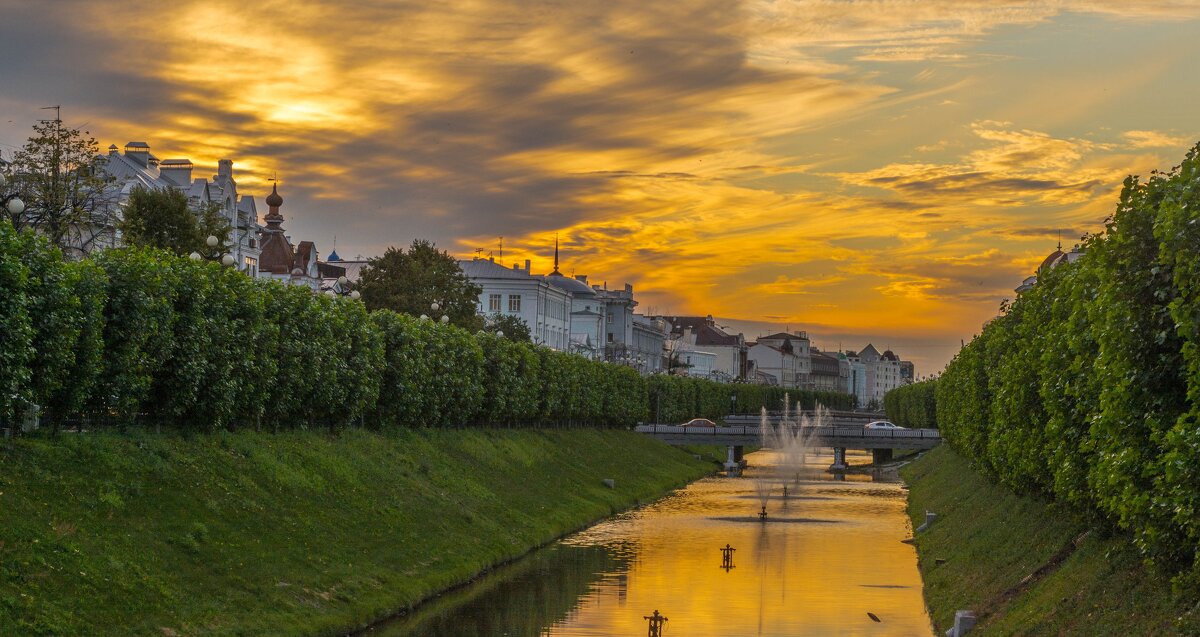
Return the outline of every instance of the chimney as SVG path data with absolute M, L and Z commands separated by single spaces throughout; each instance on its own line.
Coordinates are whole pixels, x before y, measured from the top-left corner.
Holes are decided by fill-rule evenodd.
M 531 260 L 527 259 L 524 262 L 524 269 L 528 274 L 531 270 Z
M 513 263 L 512 268 L 515 271 L 520 271 L 520 267 L 518 263 Z
M 131 141 L 126 144 L 124 150 L 125 156 L 144 167 L 148 167 L 150 151 L 149 145 L 145 142 L 141 142 Z
M 585 284 L 587 284 L 587 277 L 586 273 L 581 275 L 575 275 L 575 279 Z
M 218 177 L 232 178 L 232 170 L 233 162 L 229 159 L 220 159 L 218 163 Z
M 188 188 L 192 183 L 193 164 L 188 159 L 168 159 L 161 162 L 160 167 L 160 174 L 173 183 L 181 187 Z

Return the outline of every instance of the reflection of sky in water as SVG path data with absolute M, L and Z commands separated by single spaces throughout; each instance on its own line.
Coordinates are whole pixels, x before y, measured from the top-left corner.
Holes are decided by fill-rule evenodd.
M 415 636 L 520 635 L 565 637 L 645 635 L 645 616 L 657 609 L 670 619 L 665 634 L 671 637 L 755 635 L 789 636 L 812 635 L 931 635 L 912 547 L 899 542 L 909 535 L 903 491 L 897 482 L 872 482 L 870 476 L 850 475 L 845 482 L 833 482 L 823 473 L 806 474 L 800 482 L 788 481 L 788 491 L 798 499 L 782 499 L 780 483 L 772 487 L 767 524 L 751 521 L 760 507 L 753 469 L 745 479 L 706 478 L 643 509 L 623 514 L 573 536 L 419 612 L 405 622 L 378 631 L 388 637 Z M 736 549 L 732 571 L 722 570 L 720 548 L 728 543 Z M 750 462 L 768 462 L 771 454 L 759 453 Z M 814 523 L 771 523 L 802 518 Z M 883 620 L 876 624 L 866 615 L 870 611 Z M 827 466 L 826 458 L 817 458 L 817 466 Z

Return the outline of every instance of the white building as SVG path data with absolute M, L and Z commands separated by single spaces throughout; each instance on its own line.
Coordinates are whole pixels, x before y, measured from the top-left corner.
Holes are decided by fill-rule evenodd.
M 633 357 L 640 372 L 648 374 L 664 371 L 665 367 L 663 354 L 668 335 L 666 329 L 664 321 L 649 318 L 645 316 L 634 314 L 632 318 L 632 337 L 629 343 L 629 355 Z
M 759 337 L 748 349 L 747 358 L 757 372 L 766 374 L 776 379 L 778 385 L 787 388 L 811 388 L 811 366 L 810 343 L 806 332 L 799 331 L 792 333 L 780 333 Z
M 189 159 L 173 159 L 161 160 L 151 153 L 147 142 L 133 141 L 126 144 L 122 154 L 114 144 L 109 146 L 107 155 L 100 158 L 103 170 L 113 178 L 112 188 L 114 203 L 121 208 L 126 204 L 131 192 L 138 186 L 150 189 L 172 189 L 181 191 L 186 195 L 191 209 L 198 214 L 207 206 L 216 205 L 221 214 L 230 223 L 231 233 L 225 243 L 237 266 L 251 276 L 257 276 L 261 251 L 259 236 L 263 229 L 258 223 L 256 207 L 253 197 L 239 194 L 233 175 L 233 162 L 228 159 L 219 159 L 217 172 L 211 180 L 193 177 L 194 166 Z M 120 244 L 121 239 L 115 227 L 97 227 L 93 231 L 101 235 L 95 244 L 97 248 L 113 247 Z
M 861 366 L 863 379 L 860 385 L 855 377 L 855 393 L 859 407 L 882 407 L 884 395 L 890 390 L 911 382 L 912 366 L 902 361 L 890 350 L 881 353 L 870 343 L 855 356 L 849 357 L 856 368 Z
M 459 260 L 459 265 L 466 276 L 476 285 L 482 288 L 477 308 L 479 314 L 486 317 L 496 315 L 509 315 L 519 317 L 529 328 L 533 341 L 556 350 L 567 351 L 569 342 L 571 296 L 562 289 L 549 283 L 546 277 L 531 274 L 529 260 L 525 262 L 524 269 L 515 263 L 510 270 L 490 259 Z

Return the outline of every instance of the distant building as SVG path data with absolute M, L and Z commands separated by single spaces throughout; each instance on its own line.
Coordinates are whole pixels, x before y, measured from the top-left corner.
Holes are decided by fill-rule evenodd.
M 857 367 L 861 365 L 862 383 L 855 377 L 852 381 L 859 407 L 882 407 L 884 396 L 888 391 L 910 383 L 915 374 L 914 368 L 911 362 L 902 361 L 891 349 L 881 353 L 869 343 L 862 351 L 856 354 L 849 353 L 848 357 L 852 362 L 852 375 L 856 375 Z
M 709 316 L 660 316 L 669 331 L 670 339 L 679 341 L 688 348 L 702 350 L 716 355 L 712 376 L 721 380 L 745 379 L 748 371 L 748 346 L 742 333 L 731 335 L 715 324 L 713 317 Z
M 258 264 L 258 276 L 277 280 L 285 283 L 306 286 L 316 292 L 322 289 L 323 275 L 315 244 L 310 241 L 303 241 L 294 246 L 282 227 L 284 219 L 279 210 L 284 201 L 274 185 L 271 194 L 264 199 L 270 209 L 264 219 L 267 225 L 261 231 L 260 254 Z M 328 276 L 334 272 L 325 272 Z
M 478 313 L 486 318 L 495 315 L 509 315 L 519 317 L 528 327 L 533 341 L 559 351 L 566 351 L 569 345 L 570 313 L 572 302 L 570 294 L 561 288 L 550 284 L 546 277 L 530 274 L 530 261 L 525 261 L 524 268 L 515 263 L 512 268 L 506 268 L 490 259 L 459 260 L 458 264 L 467 278 L 482 289 L 477 306 Z
M 659 373 L 665 370 L 664 359 L 664 349 L 668 335 L 664 321 L 650 318 L 642 315 L 634 314 L 632 318 L 632 337 L 629 343 L 629 354 L 634 357 L 638 370 L 645 374 Z
M 565 276 L 558 270 L 558 249 L 556 244 L 554 270 L 543 278 L 547 283 L 563 291 L 570 298 L 569 331 L 569 350 L 595 360 L 603 358 L 605 337 L 607 324 L 604 304 L 596 292 L 587 283 L 586 275 L 580 275 L 574 278 Z
M 1066 253 L 1062 252 L 1061 240 L 1054 251 L 1046 257 L 1036 270 L 1035 274 L 1026 278 L 1015 290 L 1018 294 L 1026 292 L 1034 286 L 1037 282 L 1039 275 L 1054 268 L 1063 263 L 1073 263 L 1079 259 L 1083 253 L 1082 249 L 1078 246 L 1074 247 L 1070 252 Z
M 847 378 L 849 368 L 848 364 L 843 367 L 841 363 L 845 356 L 839 353 L 831 354 L 812 348 L 810 354 L 811 370 L 809 388 L 817 391 L 840 392 L 846 393 L 847 389 Z

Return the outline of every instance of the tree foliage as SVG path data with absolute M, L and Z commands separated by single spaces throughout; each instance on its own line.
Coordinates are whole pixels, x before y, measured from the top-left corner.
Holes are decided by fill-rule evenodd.
M 1009 306 L 955 357 L 936 385 L 937 419 L 948 441 L 1002 481 L 1022 491 L 1039 492 L 1070 503 L 1130 533 L 1147 558 L 1195 584 L 1200 577 L 1200 351 L 1200 145 L 1172 173 L 1153 173 L 1148 180 L 1126 179 L 1117 207 L 1102 235 L 1085 238 L 1078 261 L 1040 272 L 1038 283 Z
M 484 331 L 493 334 L 503 334 L 504 338 L 513 342 L 531 342 L 531 332 L 529 327 L 523 319 L 516 315 L 495 313 L 488 317 Z
M 446 314 L 454 325 L 473 330 L 482 326 L 476 310 L 481 289 L 470 281 L 461 270 L 454 258 L 444 251 L 438 251 L 433 243 L 423 240 L 414 240 L 408 252 L 390 246 L 382 256 L 371 259 L 361 272 L 358 287 L 364 303 L 370 310 L 385 309 L 414 316 L 428 315 L 436 319 Z M 435 301 L 440 308 L 435 311 L 430 308 Z
M 884 394 L 884 406 L 888 419 L 897 425 L 910 428 L 936 428 L 936 379 L 931 379 L 895 388 Z
M 10 219 L 15 229 L 34 228 L 73 257 L 90 252 L 96 242 L 111 233 L 115 220 L 112 191 L 108 187 L 112 179 L 100 166 L 99 149 L 95 140 L 87 132 L 68 127 L 58 120 L 45 120 L 33 125 L 34 133 L 22 148 L 15 153 L 9 169 L 14 189 L 25 203 L 25 211 Z
M 571 426 L 625 427 L 659 416 L 669 423 L 701 416 L 718 418 L 734 410 L 780 409 L 784 396 L 809 408 L 818 402 L 834 408 L 850 408 L 853 396 L 716 382 L 664 375 L 646 379 L 627 366 L 596 361 L 480 330 L 469 330 L 384 309 L 369 312 L 362 302 L 245 276 L 211 262 L 195 261 L 152 248 L 112 249 L 78 263 L 64 263 L 58 250 L 30 233 L 16 234 L 5 222 L 0 229 L 0 277 L 7 277 L 8 320 L 2 324 L 11 343 L 0 360 L 0 374 L 21 396 L 46 402 L 48 423 L 89 415 L 93 426 L 151 426 L 197 432 L 242 428 L 455 427 L 470 425 L 558 427 Z

